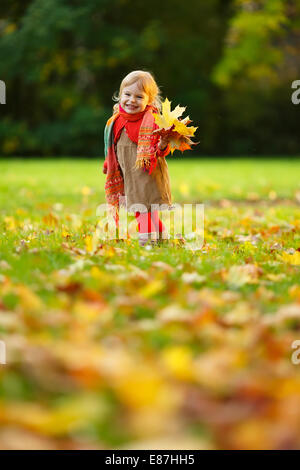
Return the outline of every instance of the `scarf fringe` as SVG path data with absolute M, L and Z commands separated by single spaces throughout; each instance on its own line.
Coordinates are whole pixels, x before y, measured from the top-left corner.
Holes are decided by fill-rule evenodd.
M 147 169 L 151 167 L 151 165 L 150 158 L 144 157 L 139 157 L 141 158 L 137 158 L 135 164 L 135 168 L 145 168 Z

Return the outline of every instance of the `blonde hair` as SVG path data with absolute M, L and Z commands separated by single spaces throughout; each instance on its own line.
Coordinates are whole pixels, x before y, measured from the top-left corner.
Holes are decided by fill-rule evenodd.
M 118 108 L 121 95 L 124 88 L 138 82 L 138 86 L 148 95 L 149 99 L 148 104 L 151 104 L 161 111 L 162 102 L 160 90 L 155 80 L 153 75 L 148 71 L 136 70 L 138 71 L 133 71 L 126 75 L 122 81 L 120 87 L 119 92 L 113 95 L 113 101 L 118 101 L 113 107 L 113 111 L 114 113 L 118 112 Z

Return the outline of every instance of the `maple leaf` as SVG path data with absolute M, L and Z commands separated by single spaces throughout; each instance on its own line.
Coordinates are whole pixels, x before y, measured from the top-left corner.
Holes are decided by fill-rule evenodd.
M 166 98 L 164 102 L 162 104 L 162 114 L 155 115 L 155 119 L 157 124 L 162 128 L 166 129 L 172 126 L 176 120 L 180 117 L 185 110 L 187 108 L 178 106 L 172 111 L 171 110 L 171 102 Z
M 153 132 L 163 137 L 168 136 L 169 140 L 170 150 L 172 154 L 176 149 L 182 152 L 186 150 L 191 149 L 191 145 L 195 145 L 199 142 L 193 142 L 189 137 L 193 137 L 197 127 L 187 126 L 191 121 L 188 115 L 185 119 L 179 119 L 183 112 L 185 111 L 186 107 L 180 107 L 178 104 L 172 112 L 171 110 L 171 102 L 166 98 L 162 105 L 162 114 L 154 114 L 155 123 L 160 127 Z
M 174 124 L 174 130 L 178 132 L 180 134 L 184 136 L 193 136 L 195 131 L 196 131 L 197 127 L 192 127 L 194 126 L 187 127 L 183 121 L 176 120 Z M 187 121 L 190 122 L 192 121 Z

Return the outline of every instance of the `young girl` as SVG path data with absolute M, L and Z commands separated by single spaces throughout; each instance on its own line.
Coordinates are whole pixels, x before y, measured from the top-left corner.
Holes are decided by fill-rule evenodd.
M 113 108 L 114 113 L 107 122 L 104 133 L 105 147 L 105 160 L 102 172 L 107 175 L 105 184 L 106 202 L 115 208 L 115 220 L 118 226 L 119 218 L 118 214 L 119 196 L 127 196 L 127 210 L 134 213 L 138 223 L 139 236 L 139 243 L 142 247 L 149 240 L 155 244 L 159 239 L 170 238 L 159 216 L 158 211 L 151 210 L 151 204 L 164 204 L 164 209 L 170 210 L 172 206 L 172 201 L 169 176 L 167 163 L 164 157 L 170 153 L 168 138 L 160 138 L 154 131 L 159 128 L 152 114 L 161 111 L 161 101 L 159 89 L 152 75 L 145 71 L 133 71 L 122 80 L 118 96 L 113 96 L 117 103 Z M 130 206 L 142 203 L 145 207 L 144 211 L 130 210 Z

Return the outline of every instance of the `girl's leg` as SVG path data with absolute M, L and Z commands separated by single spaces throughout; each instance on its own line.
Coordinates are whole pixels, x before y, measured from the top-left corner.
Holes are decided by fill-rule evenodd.
M 147 233 L 154 232 L 156 231 L 156 227 L 154 223 L 151 218 L 151 212 L 141 213 L 136 211 L 135 216 L 138 222 L 138 227 L 139 233 Z
M 157 231 L 160 233 L 161 233 L 166 230 L 166 229 L 163 223 L 159 217 L 159 214 L 157 210 L 156 211 L 152 211 L 152 219 Z

